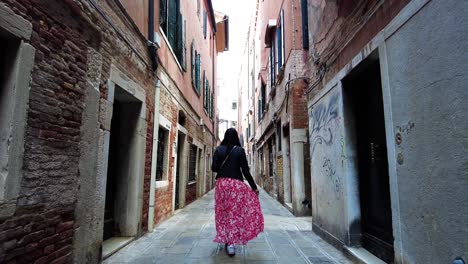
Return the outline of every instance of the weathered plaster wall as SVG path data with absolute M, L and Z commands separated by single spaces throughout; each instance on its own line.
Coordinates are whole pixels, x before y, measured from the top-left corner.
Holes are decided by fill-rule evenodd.
M 344 127 L 343 118 L 343 106 L 342 93 L 340 89 L 335 87 L 329 93 L 309 107 L 309 125 L 311 165 L 312 206 L 313 224 L 314 231 L 322 232 L 326 232 L 337 240 L 344 241 L 346 232 L 345 220 L 344 193 L 344 179 L 346 171 L 343 156 L 343 131 Z
M 448 0 L 446 1 L 431 1 L 387 40 L 380 51 L 383 76 L 385 102 L 387 130 L 387 144 L 391 146 L 389 156 L 391 168 L 391 177 L 395 178 L 396 188 L 391 193 L 399 202 L 399 213 L 394 206 L 394 222 L 399 222 L 400 230 L 394 230 L 398 251 L 396 255 L 399 263 L 449 263 L 458 255 L 468 260 L 468 206 L 467 202 L 468 178 L 468 140 L 467 136 L 468 126 L 468 85 L 468 55 L 468 6 L 466 1 Z M 397 136 L 401 137 L 401 143 L 397 144 L 395 140 Z

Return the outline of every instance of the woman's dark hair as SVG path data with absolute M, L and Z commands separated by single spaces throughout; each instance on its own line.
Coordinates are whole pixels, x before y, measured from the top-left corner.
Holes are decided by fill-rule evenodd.
M 223 142 L 222 140 L 221 145 L 230 146 L 241 146 L 239 138 L 237 131 L 233 128 L 230 128 L 225 131 Z

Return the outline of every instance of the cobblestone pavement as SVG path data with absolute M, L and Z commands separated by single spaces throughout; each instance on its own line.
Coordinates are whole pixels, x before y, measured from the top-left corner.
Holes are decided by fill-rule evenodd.
M 208 194 L 179 211 L 172 217 L 158 226 L 155 232 L 147 234 L 141 238 L 131 243 L 103 262 L 107 264 L 112 263 L 161 263 L 166 264 L 201 263 L 205 264 L 214 263 L 285 263 L 289 264 L 304 263 L 322 264 L 337 263 L 347 264 L 352 262 L 346 259 L 339 251 L 311 232 L 311 217 L 294 217 L 289 211 L 262 190 L 260 194 L 261 204 L 265 219 L 265 232 L 245 246 L 237 246 L 236 256 L 232 258 L 226 255 L 223 245 L 211 242 L 215 235 L 214 212 L 214 190 Z

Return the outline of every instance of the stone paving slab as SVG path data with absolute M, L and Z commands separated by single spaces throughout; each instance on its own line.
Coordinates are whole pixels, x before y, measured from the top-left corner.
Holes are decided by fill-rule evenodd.
M 129 263 L 144 264 L 192 264 L 201 263 L 205 264 L 216 263 L 228 264 L 232 263 L 265 264 L 274 263 L 299 264 L 348 264 L 353 263 L 340 252 L 316 235 L 311 230 L 311 217 L 295 217 L 283 206 L 263 191 L 260 192 L 260 200 L 265 220 L 265 231 L 245 246 L 237 246 L 236 256 L 231 258 L 224 252 L 224 245 L 219 245 L 211 241 L 216 234 L 214 220 L 214 190 L 206 195 L 182 209 L 177 211 L 175 215 L 158 226 L 154 231 L 131 243 L 107 259 L 102 262 L 106 264 L 125 264 Z

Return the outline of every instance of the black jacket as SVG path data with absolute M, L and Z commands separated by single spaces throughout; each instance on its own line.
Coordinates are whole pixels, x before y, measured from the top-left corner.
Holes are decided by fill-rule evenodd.
M 237 179 L 243 181 L 243 175 L 247 180 L 252 189 L 256 191 L 257 187 L 249 171 L 249 167 L 247 162 L 245 150 L 241 147 L 237 147 L 233 149 L 229 157 L 226 161 L 222 167 L 221 166 L 226 157 L 233 147 L 231 146 L 220 145 L 216 149 L 213 156 L 212 171 L 217 172 L 216 179 L 221 178 L 230 178 Z

